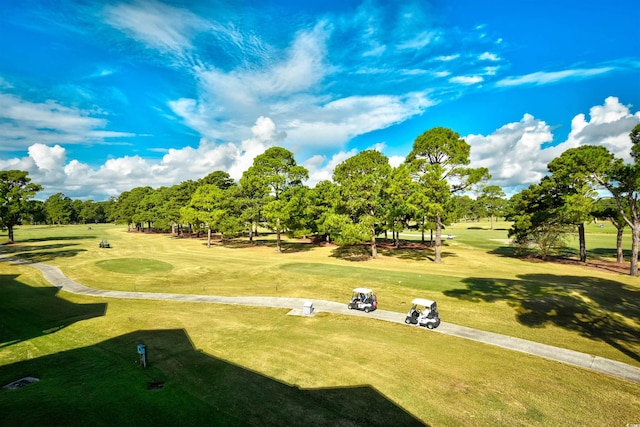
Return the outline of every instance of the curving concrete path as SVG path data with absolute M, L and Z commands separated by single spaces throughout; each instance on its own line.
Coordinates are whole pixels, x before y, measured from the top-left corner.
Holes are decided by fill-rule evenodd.
M 346 303 L 295 298 L 263 297 L 259 296 L 243 297 L 232 297 L 199 295 L 101 290 L 89 288 L 66 277 L 57 267 L 0 256 L 0 261 L 7 261 L 18 264 L 28 265 L 38 269 L 43 273 L 44 278 L 57 287 L 71 293 L 108 298 L 162 300 L 255 306 L 278 308 L 287 308 L 301 314 L 304 303 L 309 301 L 313 303 L 314 312 L 326 312 L 373 318 L 386 321 L 404 324 L 405 314 L 383 310 L 376 310 L 367 314 L 357 310 L 349 310 Z M 508 349 L 542 357 L 631 381 L 640 384 L 640 368 L 620 362 L 592 355 L 517 338 L 448 323 L 442 322 L 435 332 L 497 346 Z

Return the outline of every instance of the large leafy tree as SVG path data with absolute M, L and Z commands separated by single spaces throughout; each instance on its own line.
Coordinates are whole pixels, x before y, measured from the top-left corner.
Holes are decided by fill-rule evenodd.
M 335 214 L 335 206 L 338 194 L 338 186 L 329 180 L 324 180 L 317 183 L 313 188 L 309 189 L 307 196 L 309 203 L 306 210 L 307 215 L 309 219 L 309 225 L 312 232 L 319 233 L 324 235 L 325 240 L 330 241 L 332 237 L 332 228 L 325 225 L 325 222 L 330 215 Z
M 632 143 L 631 154 L 635 162 L 628 164 L 617 158 L 603 146 L 583 146 L 567 150 L 573 158 L 576 169 L 588 171 L 592 179 L 611 193 L 616 203 L 620 215 L 631 229 L 632 233 L 632 250 L 630 264 L 630 275 L 638 276 L 638 254 L 640 242 L 640 207 L 637 202 L 640 194 L 640 170 L 639 157 L 640 151 L 637 147 L 640 142 L 640 124 L 629 133 Z
M 264 210 L 266 220 L 270 228 L 276 232 L 278 253 L 282 252 L 281 239 L 281 233 L 286 230 L 286 224 L 290 219 L 291 211 L 288 205 L 286 196 L 293 188 L 302 186 L 304 181 L 308 178 L 308 170 L 302 166 L 297 165 L 293 153 L 281 147 L 271 147 L 255 158 L 252 165 L 243 175 L 241 184 L 252 199 L 257 202 L 257 206 L 252 209 L 253 214 Z
M 211 184 L 222 190 L 225 190 L 235 185 L 234 181 L 228 173 L 223 171 L 217 170 L 204 177 L 198 181 L 198 185 L 207 184 Z
M 561 195 L 553 179 L 546 177 L 538 184 L 533 184 L 519 193 L 512 196 L 507 205 L 505 215 L 507 219 L 513 222 L 508 234 L 520 248 L 529 248 L 532 244 L 537 248 L 540 255 L 543 259 L 547 257 L 553 249 L 565 243 L 565 238 L 572 228 L 563 220 L 560 210 L 563 204 Z
M 37 192 L 42 190 L 42 186 L 38 184 L 32 183 L 27 171 L 13 170 L 0 171 L 0 229 L 7 230 L 9 243 L 14 243 L 14 226 L 21 224 L 22 219 L 29 215 L 30 202 Z
M 505 194 L 501 187 L 497 185 L 484 186 L 480 195 L 477 199 L 477 203 L 481 209 L 483 213 L 490 217 L 490 228 L 493 229 L 494 225 L 494 218 L 503 213 L 506 203 Z
M 81 207 L 78 212 L 78 220 L 83 223 L 104 223 L 107 219 L 107 215 L 105 209 L 108 202 L 96 202 L 92 200 L 87 200 L 82 202 L 81 203 Z
M 153 189 L 148 186 L 144 187 L 138 187 L 134 188 L 129 191 L 121 193 L 117 200 L 112 213 L 112 218 L 116 220 L 117 223 L 126 223 L 129 230 L 131 224 L 133 224 L 140 229 L 142 220 L 146 220 L 147 215 L 145 214 L 142 202 L 145 196 L 152 193 Z
M 375 150 L 365 150 L 345 160 L 334 169 L 333 180 L 340 188 L 340 192 L 343 204 L 354 224 L 360 225 L 354 229 L 368 229 L 371 245 L 371 253 L 373 258 L 377 258 L 376 235 L 376 225 L 381 223 L 384 219 L 384 191 L 388 185 L 391 167 L 386 156 Z
M 399 233 L 405 229 L 409 220 L 412 216 L 414 212 L 410 203 L 409 199 L 414 190 L 414 183 L 411 179 L 410 170 L 406 164 L 402 164 L 397 167 L 393 168 L 390 174 L 390 178 L 388 184 L 384 190 L 385 198 L 385 212 L 387 228 L 392 230 L 395 246 L 399 248 L 400 242 Z
M 61 193 L 57 193 L 48 197 L 44 203 L 44 208 L 49 221 L 53 224 L 68 224 L 70 221 L 73 213 L 72 200 L 68 197 Z
M 258 176 L 251 174 L 248 169 L 243 174 L 240 180 L 240 190 L 238 194 L 239 202 L 242 207 L 241 210 L 240 220 L 246 225 L 249 230 L 249 241 L 253 244 L 253 238 L 258 232 L 258 225 L 260 221 L 263 208 L 268 199 L 269 191 L 267 187 L 263 185 Z
M 638 276 L 638 256 L 640 241 L 640 207 L 638 204 L 638 197 L 640 194 L 640 164 L 636 163 L 632 164 L 625 164 L 619 159 L 614 159 L 613 166 L 601 175 L 597 174 L 596 177 L 600 183 L 610 191 L 616 201 L 620 215 L 631 228 L 632 236 L 632 246 L 630 264 L 630 276 Z M 639 162 L 637 156 L 634 162 Z
M 451 198 L 454 194 L 469 190 L 475 185 L 487 180 L 490 176 L 486 168 L 470 168 L 466 166 L 470 163 L 470 146 L 459 134 L 448 128 L 438 127 L 426 131 L 415 139 L 412 150 L 406 158 L 406 162 L 409 166 L 415 182 L 419 184 L 417 188 L 415 204 L 421 208 L 428 218 L 432 218 L 435 223 L 436 230 L 435 253 L 435 263 L 441 263 L 441 235 L 444 224 L 443 220 L 452 209 Z
M 215 226 L 216 221 L 224 214 L 224 210 L 219 208 L 217 205 L 222 196 L 223 190 L 219 189 L 216 185 L 210 184 L 203 184 L 198 187 L 191 199 L 190 203 L 182 209 L 183 217 L 192 223 L 201 222 L 206 225 L 208 237 L 207 242 L 207 247 L 211 246 L 211 234 L 212 230 Z
M 163 204 L 163 213 L 165 216 L 164 220 L 171 228 L 172 233 L 176 234 L 180 234 L 182 230 L 182 226 L 181 209 L 188 204 L 199 185 L 197 181 L 187 180 L 171 187 Z
M 597 182 L 593 179 L 591 171 L 583 162 L 583 158 L 588 151 L 592 152 L 591 148 L 585 145 L 586 149 L 568 149 L 548 164 L 548 169 L 558 189 L 560 206 L 559 215 L 566 223 L 577 226 L 579 241 L 579 256 L 581 262 L 586 262 L 586 243 L 584 222 L 592 218 L 592 213 L 597 194 L 595 186 Z

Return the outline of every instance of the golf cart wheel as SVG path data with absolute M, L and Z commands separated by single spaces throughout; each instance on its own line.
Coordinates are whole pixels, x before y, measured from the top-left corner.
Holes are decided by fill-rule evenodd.
M 348 306 L 348 310 L 349 308 L 350 310 L 354 308 L 353 307 L 350 303 Z
M 434 329 L 435 325 L 433 323 L 429 323 L 426 325 L 428 329 Z
M 407 324 L 411 324 L 411 320 L 407 317 L 405 319 L 405 323 Z
M 370 308 L 369 307 L 365 307 L 364 310 L 365 313 L 369 313 L 370 312 Z

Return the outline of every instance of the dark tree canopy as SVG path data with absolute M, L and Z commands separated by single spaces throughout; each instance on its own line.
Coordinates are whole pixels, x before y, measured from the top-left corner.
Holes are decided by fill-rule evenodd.
M 14 226 L 21 224 L 24 217 L 28 215 L 31 207 L 30 201 L 38 191 L 42 190 L 42 186 L 38 184 L 32 183 L 27 171 L 13 170 L 0 171 L 0 229 L 8 230 L 8 238 L 10 243 L 14 243 Z

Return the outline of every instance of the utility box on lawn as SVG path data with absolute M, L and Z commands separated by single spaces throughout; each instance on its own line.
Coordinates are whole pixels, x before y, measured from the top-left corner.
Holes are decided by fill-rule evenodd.
M 313 313 L 314 309 L 313 304 L 311 301 L 308 301 L 304 303 L 303 308 L 303 314 L 306 315 L 310 315 Z

